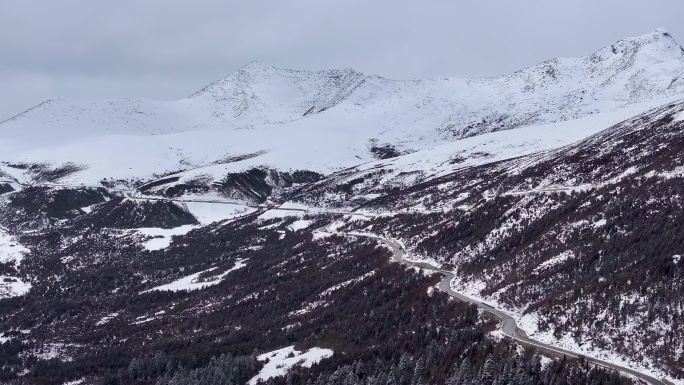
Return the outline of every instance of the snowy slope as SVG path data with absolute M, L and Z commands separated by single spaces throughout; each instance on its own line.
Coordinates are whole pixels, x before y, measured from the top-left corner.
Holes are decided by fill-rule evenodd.
M 657 99 L 662 102 L 684 97 L 684 50 L 663 30 L 659 29 L 640 37 L 625 39 L 585 57 L 553 59 L 506 76 L 482 79 L 431 79 L 402 81 L 364 75 L 351 69 L 312 72 L 278 69 L 255 62 L 180 101 L 164 102 L 124 98 L 106 101 L 76 101 L 50 100 L 0 124 L 0 162 L 21 163 L 49 163 L 56 167 L 69 162 L 82 166 L 62 181 L 93 184 L 105 178 L 151 180 L 157 174 L 209 166 L 211 174 L 240 171 L 253 167 L 268 166 L 282 170 L 307 169 L 325 174 L 375 159 L 369 148 L 388 144 L 401 153 L 430 149 L 461 138 L 507 129 L 553 123 L 618 111 L 625 111 L 624 119 L 638 111 L 631 107 Z M 19 169 L 0 163 L 0 171 L 16 179 L 30 182 L 33 176 Z M 227 164 L 221 160 L 251 154 L 252 158 Z M 531 146 L 530 151 L 549 147 Z M 212 171 L 215 163 L 224 163 Z
M 299 191 L 292 198 L 297 201 L 302 200 L 314 205 L 331 205 L 341 207 L 353 208 L 365 201 L 385 194 L 393 188 L 403 188 L 444 176 L 465 168 L 493 163 L 529 155 L 563 147 L 587 138 L 640 113 L 651 108 L 660 107 L 663 100 L 654 100 L 647 103 L 637 103 L 609 112 L 592 115 L 578 119 L 483 134 L 441 144 L 429 149 L 422 150 L 393 158 L 368 162 L 334 173 L 322 180 L 312 184 Z M 351 195 L 338 194 L 342 186 L 353 184 Z M 540 159 L 534 158 L 536 163 L 558 156 L 555 152 Z

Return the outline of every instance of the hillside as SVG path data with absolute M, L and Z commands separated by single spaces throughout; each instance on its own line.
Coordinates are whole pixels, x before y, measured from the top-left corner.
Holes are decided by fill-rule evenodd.
M 506 76 L 484 79 L 391 80 L 350 70 L 294 71 L 253 63 L 177 102 L 125 99 L 106 101 L 48 101 L 0 124 L 0 383 L 48 384 L 413 385 L 593 385 L 684 384 L 683 272 L 684 138 L 684 51 L 666 31 L 659 29 L 640 37 L 624 39 L 585 57 L 553 59 Z
M 347 225 L 356 230 L 390 234 L 403 240 L 415 257 L 457 269 L 459 279 L 451 283 L 459 290 L 497 305 L 516 315 L 527 332 L 538 339 L 611 360 L 624 361 L 647 370 L 660 370 L 676 378 L 682 378 L 681 343 L 684 337 L 679 319 L 682 313 L 682 258 L 683 248 L 681 212 L 684 207 L 684 101 L 666 105 L 628 120 L 571 145 L 546 152 L 470 168 L 384 194 L 365 202 L 362 210 L 404 213 Z

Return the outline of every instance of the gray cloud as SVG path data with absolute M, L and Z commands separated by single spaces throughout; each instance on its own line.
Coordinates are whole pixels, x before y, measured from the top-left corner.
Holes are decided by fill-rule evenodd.
M 682 0 L 660 1 L 608 0 L 599 2 L 586 0 L 448 1 L 434 0 L 426 2 L 357 0 L 333 1 L 194 1 L 161 0 L 101 2 L 66 0 L 55 2 L 25 0 L 0 4 L 0 121 L 49 98 L 101 98 L 137 96 L 159 99 L 179 99 L 256 59 L 275 66 L 299 69 L 353 68 L 359 71 L 397 78 L 494 76 L 514 71 L 552 57 L 584 55 L 624 37 L 640 35 L 658 27 L 665 27 L 684 44 L 684 26 L 679 19 L 684 12 Z

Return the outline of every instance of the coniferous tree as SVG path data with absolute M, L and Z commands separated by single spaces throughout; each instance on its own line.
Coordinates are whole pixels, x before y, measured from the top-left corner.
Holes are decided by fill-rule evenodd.
M 484 365 L 481 370 L 479 378 L 481 385 L 493 385 L 495 378 L 496 378 L 495 373 L 495 363 L 491 355 L 488 355 Z

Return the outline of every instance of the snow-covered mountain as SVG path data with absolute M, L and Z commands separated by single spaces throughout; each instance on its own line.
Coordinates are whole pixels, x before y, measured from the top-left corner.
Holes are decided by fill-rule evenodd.
M 397 81 L 346 70 L 311 72 L 276 69 L 256 62 L 182 100 L 170 102 L 124 99 L 109 101 L 48 101 L 0 124 L 0 383 L 78 383 L 254 383 L 275 366 L 283 377 L 268 379 L 267 385 L 291 383 L 340 384 L 600 384 L 633 385 L 640 382 L 683 385 L 684 297 L 684 116 L 683 51 L 666 31 L 658 30 L 640 37 L 625 39 L 584 58 L 551 60 L 500 78 Z M 485 310 L 502 309 L 509 316 L 501 323 L 446 295 L 445 291 Z M 323 350 L 320 365 L 307 365 L 301 360 Z M 413 260 L 409 269 L 396 261 Z
M 204 172 L 216 176 L 263 166 L 281 170 L 310 170 L 325 174 L 372 160 L 429 149 L 467 137 L 527 126 L 537 126 L 584 118 L 590 123 L 596 115 L 601 129 L 637 113 L 684 95 L 684 49 L 664 30 L 658 29 L 639 37 L 625 39 L 581 58 L 556 58 L 505 76 L 479 79 L 454 79 L 392 80 L 373 75 L 365 75 L 350 69 L 312 72 L 280 69 L 254 62 L 182 100 L 171 102 L 129 99 L 86 101 L 49 100 L 0 124 L 0 161 L 6 162 L 0 170 L 16 179 L 30 181 L 34 176 L 6 164 L 51 164 L 54 168 L 73 162 L 80 171 L 66 175 L 68 182 L 95 183 L 105 178 L 117 180 L 152 180 L 154 175 L 203 167 Z M 530 147 L 526 153 L 568 143 L 561 138 L 579 139 L 586 133 L 567 132 L 571 126 L 550 134 L 546 129 L 537 130 L 524 142 L 537 143 L 543 140 L 552 144 Z M 560 137 L 559 141 L 548 140 L 549 135 Z

